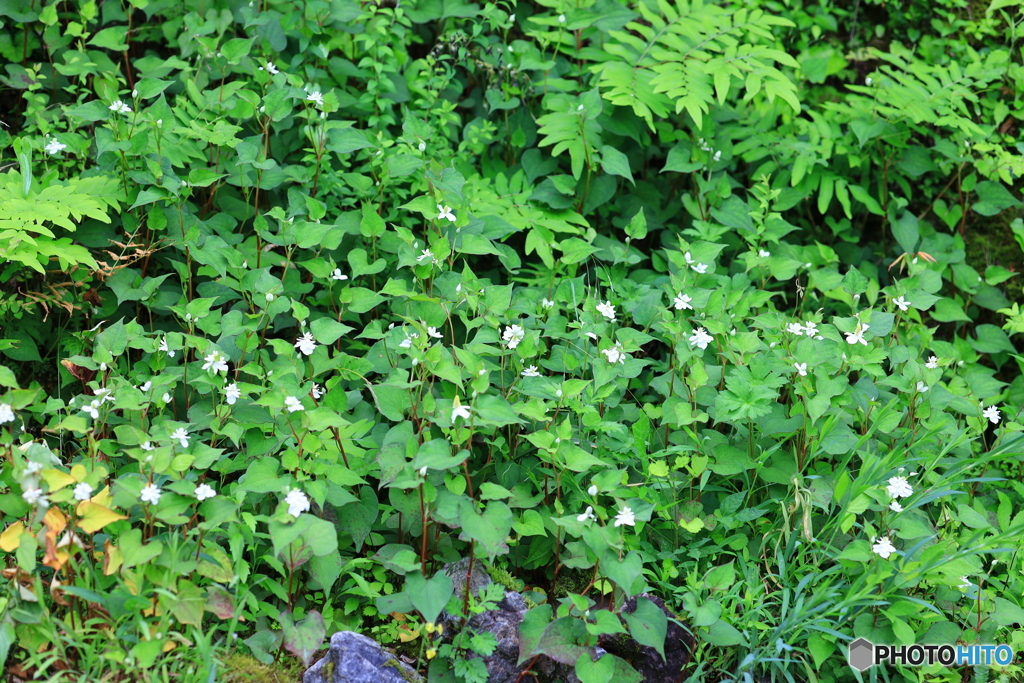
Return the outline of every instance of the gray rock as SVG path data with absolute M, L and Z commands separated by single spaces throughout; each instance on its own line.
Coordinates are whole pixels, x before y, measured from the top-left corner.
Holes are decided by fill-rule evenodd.
M 326 656 L 319 660 L 303 674 L 303 683 L 420 683 L 423 679 L 415 670 L 401 662 L 372 639 L 351 631 L 336 632 L 331 638 L 330 648 Z
M 524 669 L 532 663 L 518 664 L 520 650 L 519 629 L 529 607 L 520 593 L 507 589 L 503 598 L 494 609 L 472 616 L 467 625 L 470 630 L 477 632 L 489 632 L 495 635 L 497 643 L 495 650 L 483 659 L 488 672 L 488 683 L 517 683 Z M 530 669 L 532 675 L 525 676 L 522 680 L 529 681 L 559 681 L 566 683 L 580 683 L 571 667 L 555 662 L 544 656 L 540 656 Z M 443 570 L 453 581 L 456 596 L 464 595 L 469 565 L 468 557 L 457 562 L 446 565 Z M 480 589 L 493 583 L 482 561 L 475 559 L 469 580 L 470 592 L 476 596 Z M 440 620 L 445 625 L 445 639 L 451 639 L 460 621 L 444 612 Z

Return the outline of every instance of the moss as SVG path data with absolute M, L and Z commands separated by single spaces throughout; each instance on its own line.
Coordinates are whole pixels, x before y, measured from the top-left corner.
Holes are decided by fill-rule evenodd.
M 492 581 L 505 587 L 506 589 L 518 592 L 522 592 L 525 587 L 525 583 L 521 580 L 514 577 L 505 570 L 485 563 L 485 568 Z
M 251 656 L 237 652 L 232 652 L 222 659 L 219 668 L 223 673 L 222 680 L 226 683 L 293 683 L 300 678 L 304 670 L 303 664 L 296 659 L 289 657 L 269 665 L 263 664 Z
M 1024 265 L 1024 256 L 1012 230 L 1009 226 L 1013 219 L 1018 217 L 1014 211 L 1005 211 L 997 216 L 991 217 L 974 216 L 969 221 L 964 235 L 966 262 L 983 276 L 988 266 L 1000 266 L 1014 272 L 1020 273 Z M 1024 302 L 1024 276 L 1018 275 L 999 285 L 1011 302 Z
M 421 679 L 408 671 L 397 658 L 392 657 L 383 664 L 383 667 L 389 667 L 393 668 L 407 681 L 411 683 L 418 683 Z
M 580 594 L 590 583 L 591 573 L 577 570 L 561 573 L 553 588 L 553 598 L 560 598 L 564 597 L 570 593 Z

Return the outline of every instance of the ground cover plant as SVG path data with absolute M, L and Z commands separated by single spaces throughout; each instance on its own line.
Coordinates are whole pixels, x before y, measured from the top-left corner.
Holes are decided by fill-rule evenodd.
M 844 659 L 848 642 L 1005 643 L 1024 651 L 1024 467 L 1021 284 L 1024 220 L 1020 210 L 1021 2 L 857 3 L 541 0 L 535 2 L 164 0 L 21 2 L 1 4 L 0 236 L 0 546 L 6 590 L 0 597 L 0 661 L 16 680 L 219 681 L 277 665 L 294 677 L 334 631 L 355 630 L 397 649 L 433 681 L 486 681 L 480 658 L 495 646 L 485 633 L 448 642 L 436 638 L 443 611 L 461 618 L 501 598 L 458 591 L 441 566 L 470 557 L 531 601 L 522 632 L 524 662 L 542 653 L 570 666 L 583 683 L 640 680 L 626 660 L 594 652 L 598 636 L 622 632 L 662 650 L 668 621 L 645 599 L 628 618 L 615 609 L 643 592 L 662 598 L 696 640 L 687 677 L 695 681 L 842 681 L 860 679 Z M 868 674 L 882 680 L 1023 680 L 1020 660 L 1000 668 L 877 667 Z

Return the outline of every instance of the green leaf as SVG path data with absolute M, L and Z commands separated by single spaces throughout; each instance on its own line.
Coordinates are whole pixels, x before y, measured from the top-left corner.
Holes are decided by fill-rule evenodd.
M 902 215 L 897 221 L 891 223 L 892 232 L 898 243 L 905 253 L 914 253 L 919 240 L 918 219 L 912 212 L 906 211 Z
M 614 552 L 608 550 L 602 555 L 601 568 L 604 574 L 611 580 L 629 597 L 641 593 L 646 587 L 646 583 L 643 577 L 643 563 L 640 553 L 636 551 L 631 551 L 621 561 Z
M 979 199 L 972 207 L 975 212 L 984 216 L 994 216 L 1006 209 L 1019 206 L 1020 202 L 1011 194 L 1003 184 L 987 180 L 978 183 L 975 189 Z
M 632 614 L 623 613 L 623 617 L 629 626 L 630 634 L 639 644 L 655 648 L 664 659 L 665 653 L 664 649 L 668 624 L 667 617 L 661 608 L 645 597 L 637 598 L 636 610 Z
M 280 614 L 279 621 L 283 635 L 283 644 L 286 649 L 301 660 L 306 668 L 310 666 L 313 654 L 322 644 L 326 634 L 326 628 L 324 620 L 319 611 L 311 610 L 302 621 L 297 624 L 293 622 L 291 610 L 286 610 Z
M 599 659 L 595 661 L 591 653 L 586 652 L 579 655 L 575 665 L 575 669 L 576 675 L 582 683 L 609 683 L 612 681 L 615 671 L 614 657 L 606 654 Z
M 454 586 L 451 578 L 442 571 L 438 571 L 428 582 L 419 571 L 406 576 L 405 591 L 410 597 L 413 607 L 418 610 L 425 620 L 431 623 L 436 622 L 439 615 L 444 609 L 454 592 Z
M 603 170 L 607 173 L 625 178 L 635 185 L 631 172 L 628 159 L 625 154 L 611 146 L 606 145 L 601 148 L 601 162 Z
M 733 626 L 720 619 L 708 627 L 706 631 L 702 630 L 700 632 L 704 641 L 712 645 L 719 647 L 726 647 L 738 645 L 746 645 L 746 638 Z
M 336 321 L 330 318 L 324 317 L 310 322 L 310 331 L 318 343 L 326 345 L 332 344 L 338 339 L 352 331 L 354 328 Z
M 466 497 L 460 500 L 458 518 L 462 528 L 460 539 L 467 541 L 476 541 L 476 551 L 490 558 L 509 552 L 505 541 L 511 529 L 513 518 L 511 511 L 505 503 L 496 500 L 488 502 L 482 514 L 476 511 L 475 503 Z

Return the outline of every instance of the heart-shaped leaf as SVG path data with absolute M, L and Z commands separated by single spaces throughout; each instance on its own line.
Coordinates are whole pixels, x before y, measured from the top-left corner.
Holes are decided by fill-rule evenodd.
M 452 579 L 442 572 L 436 573 L 428 582 L 421 573 L 416 572 L 406 576 L 405 592 L 409 595 L 413 607 L 418 610 L 427 622 L 434 623 L 444 609 L 453 594 L 454 590 Z

